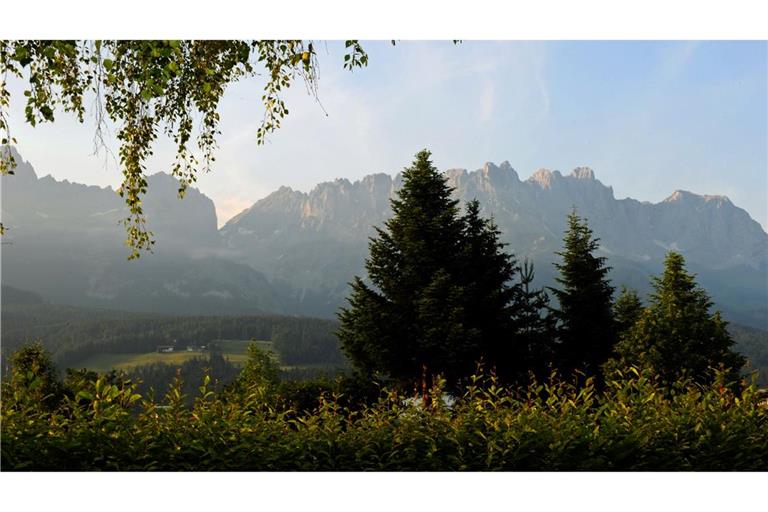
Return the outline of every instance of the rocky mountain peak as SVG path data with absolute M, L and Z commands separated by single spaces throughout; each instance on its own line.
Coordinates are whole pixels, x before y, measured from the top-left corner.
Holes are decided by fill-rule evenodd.
M 486 162 L 483 166 L 481 170 L 482 173 L 487 176 L 495 171 L 497 171 L 500 169 L 492 162 Z
M 370 191 L 376 189 L 387 188 L 391 188 L 393 181 L 391 176 L 387 174 L 383 173 L 374 173 L 366 176 L 362 178 L 361 182 L 364 187 Z
M 541 187 L 546 189 L 551 188 L 553 182 L 560 178 L 562 178 L 562 174 L 558 171 L 551 171 L 548 169 L 541 168 L 534 172 L 529 178 L 527 182 L 535 184 Z
M 445 171 L 444 170 L 444 174 L 449 181 L 454 180 L 452 181 L 460 180 L 468 175 L 468 170 L 461 168 L 453 168 Z
M 571 172 L 570 176 L 577 179 L 588 180 L 595 180 L 594 172 L 591 168 L 587 167 L 577 167 Z
M 671 195 L 662 201 L 664 203 L 681 203 L 686 202 L 709 203 L 714 203 L 718 205 L 725 204 L 733 204 L 728 197 L 723 195 L 704 195 L 696 194 L 692 192 L 684 190 L 675 190 Z
M 518 175 L 509 163 L 508 161 L 504 161 L 500 166 L 496 166 L 493 162 L 486 162 L 483 167 L 479 171 L 483 178 L 492 182 L 499 182 L 508 180 L 519 181 Z
M 291 187 L 283 185 L 279 187 L 276 191 L 269 195 L 280 196 L 287 196 L 295 194 L 298 191 L 294 191 Z
M 680 202 L 689 199 L 693 198 L 694 194 L 688 191 L 682 190 L 675 190 L 672 194 L 662 201 L 664 203 Z
M 475 171 L 457 168 L 444 171 L 449 186 L 454 189 L 454 197 L 463 201 L 479 198 L 487 215 L 492 215 L 505 235 L 505 240 L 520 254 L 549 256 L 560 247 L 566 215 L 574 205 L 601 238 L 605 252 L 638 264 L 662 261 L 666 250 L 674 243 L 693 264 L 716 268 L 737 264 L 758 268 L 764 263 L 768 237 L 744 211 L 734 207 L 723 196 L 698 196 L 689 192 L 678 191 L 661 204 L 643 203 L 630 199 L 615 200 L 612 189 L 596 179 L 594 171 L 588 167 L 578 167 L 565 176 L 558 171 L 540 168 L 522 183 L 508 161 L 498 165 L 488 162 Z M 402 177 L 376 173 L 351 183 L 345 180 L 336 180 L 316 187 L 299 201 L 298 208 L 287 208 L 288 199 L 270 205 L 265 199 L 257 203 L 247 229 L 254 230 L 253 225 L 264 225 L 254 234 L 247 232 L 241 237 L 237 228 L 246 226 L 236 216 L 223 230 L 229 246 L 242 250 L 242 262 L 301 287 L 311 285 L 297 274 L 305 268 L 287 263 L 286 257 L 298 258 L 304 244 L 327 244 L 328 254 L 322 258 L 317 254 L 312 254 L 313 262 L 329 272 L 347 276 L 359 271 L 361 263 L 373 226 L 380 226 L 391 213 L 389 200 L 401 185 Z M 348 260 L 341 257 L 334 244 L 349 245 Z M 265 261 L 279 261 L 272 269 Z M 686 198 L 698 198 L 687 203 Z

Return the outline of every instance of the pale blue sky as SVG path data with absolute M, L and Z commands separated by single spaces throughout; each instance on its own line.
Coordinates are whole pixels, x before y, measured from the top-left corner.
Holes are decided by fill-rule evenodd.
M 767 42 L 469 42 L 455 46 L 449 42 L 402 42 L 394 47 L 384 42 L 368 43 L 370 66 L 352 73 L 341 69 L 343 46 L 338 43 L 320 43 L 320 98 L 328 117 L 299 83 L 287 96 L 291 115 L 266 147 L 256 146 L 255 131 L 262 114 L 258 81 L 243 82 L 231 88 L 222 102 L 222 135 L 214 172 L 199 179 L 199 188 L 216 201 L 220 223 L 282 185 L 308 191 L 316 183 L 341 177 L 356 179 L 373 172 L 396 173 L 409 163 L 417 150 L 429 147 L 439 168 L 479 168 L 484 162 L 508 160 L 524 179 L 541 166 L 566 172 L 582 164 L 594 168 L 597 178 L 614 188 L 616 196 L 658 202 L 679 188 L 702 194 L 725 194 L 765 227 L 768 223 L 768 49 Z M 21 153 L 40 173 L 91 184 L 116 185 L 120 176 L 115 164 L 104 166 L 104 159 L 91 156 L 93 123 L 79 124 L 62 115 L 55 125 L 31 128 L 20 123 L 23 110 L 21 84 L 13 82 L 12 118 Z M 149 165 L 153 172 L 170 168 L 172 146 L 163 141 Z

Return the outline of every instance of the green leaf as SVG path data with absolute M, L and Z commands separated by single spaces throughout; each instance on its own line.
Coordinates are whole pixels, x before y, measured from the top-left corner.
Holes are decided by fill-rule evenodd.
M 43 117 L 46 121 L 53 121 L 54 119 L 53 110 L 48 105 L 44 105 L 40 107 L 40 112 Z
M 82 398 L 88 400 L 93 400 L 94 396 L 89 392 L 85 390 L 82 390 L 77 393 L 77 398 Z

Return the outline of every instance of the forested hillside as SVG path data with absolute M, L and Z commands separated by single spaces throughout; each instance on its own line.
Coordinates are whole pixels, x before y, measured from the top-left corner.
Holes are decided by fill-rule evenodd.
M 168 316 L 78 308 L 45 304 L 4 304 L 2 311 L 2 351 L 5 357 L 24 343 L 40 340 L 52 353 L 58 365 L 65 367 L 77 367 L 90 356 L 109 353 L 134 354 L 153 352 L 161 345 L 174 345 L 182 351 L 189 345 L 206 345 L 215 340 L 270 340 L 285 365 L 316 364 L 344 365 L 345 361 L 334 334 L 337 324 L 330 320 L 301 317 L 275 316 Z

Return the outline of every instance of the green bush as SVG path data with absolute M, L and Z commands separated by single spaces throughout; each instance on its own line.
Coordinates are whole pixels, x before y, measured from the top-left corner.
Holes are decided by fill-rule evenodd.
M 500 386 L 494 377 L 474 376 L 451 406 L 438 399 L 445 392 L 438 385 L 425 397 L 384 389 L 372 404 L 350 399 L 352 384 L 346 394 L 339 385 L 305 384 L 268 393 L 258 386 L 227 397 L 210 390 L 210 379 L 206 378 L 189 407 L 178 384 L 158 403 L 135 394 L 136 383 L 83 379 L 76 395 L 66 394 L 56 409 L 45 408 L 26 398 L 22 387 L 2 400 L 2 470 L 248 470 L 252 471 L 335 470 L 760 470 L 768 470 L 768 411 L 755 386 L 732 386 L 720 380 L 706 386 L 683 380 L 668 388 L 653 377 L 631 369 L 613 374 L 599 392 L 590 379 L 581 388 L 555 379 L 518 389 Z M 319 392 L 314 404 L 306 395 Z M 300 404 L 284 399 L 292 395 Z

